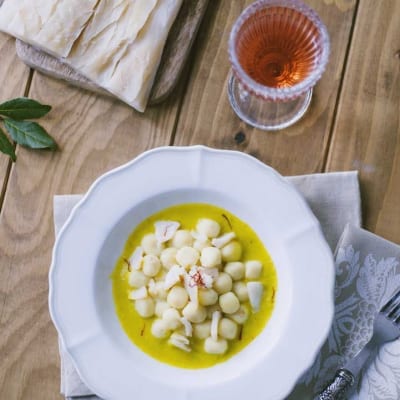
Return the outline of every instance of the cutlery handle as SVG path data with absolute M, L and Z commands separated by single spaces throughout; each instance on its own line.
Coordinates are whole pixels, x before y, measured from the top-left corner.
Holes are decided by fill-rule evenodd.
M 323 391 L 317 396 L 315 400 L 338 400 L 342 399 L 346 391 L 352 386 L 354 382 L 354 378 L 353 374 L 349 371 L 345 369 L 339 369 L 331 383 L 329 383 Z

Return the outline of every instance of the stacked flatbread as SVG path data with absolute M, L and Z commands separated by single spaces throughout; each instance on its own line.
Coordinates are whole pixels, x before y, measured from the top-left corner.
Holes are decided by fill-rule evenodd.
M 144 112 L 168 34 L 183 1 L 181 0 L 6 0 L 0 8 L 0 30 L 18 38 L 64 61 L 77 71 L 139 111 Z

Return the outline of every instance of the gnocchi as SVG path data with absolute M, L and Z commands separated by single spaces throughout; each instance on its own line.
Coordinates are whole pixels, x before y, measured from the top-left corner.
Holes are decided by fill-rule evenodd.
M 185 318 L 189 321 L 194 323 L 198 323 L 203 322 L 206 318 L 206 310 L 203 306 L 196 304 L 192 302 L 189 302 L 183 310 L 182 313 Z
M 196 228 L 199 233 L 209 238 L 215 238 L 219 235 L 220 231 L 220 225 L 215 221 L 211 219 L 203 218 L 198 221 Z
M 160 301 L 156 301 L 155 306 L 155 314 L 157 317 L 162 318 L 164 311 L 165 311 L 170 308 L 169 304 L 165 301 L 161 300 Z
M 171 245 L 176 248 L 179 249 L 186 246 L 192 246 L 194 241 L 192 236 L 190 232 L 187 230 L 182 230 L 183 229 L 176 231 L 176 232 L 171 241 Z
M 158 257 L 154 256 L 156 255 L 148 254 L 150 255 L 146 255 L 143 259 L 143 264 L 142 268 L 145 275 L 149 277 L 153 277 L 159 273 L 161 267 L 161 263 Z
M 241 305 L 237 311 L 229 316 L 232 320 L 241 325 L 245 323 L 248 318 L 249 314 L 249 312 L 247 308 L 245 306 Z
M 144 286 L 148 284 L 149 280 L 149 279 L 143 272 L 135 270 L 134 270 L 129 273 L 129 285 L 135 288 L 139 288 Z
M 184 246 L 177 251 L 176 256 L 176 260 L 178 264 L 185 268 L 196 264 L 199 259 L 200 256 L 199 251 L 192 247 L 188 246 Z
M 251 261 L 246 262 L 246 278 L 250 280 L 254 280 L 259 279 L 262 271 L 262 265 L 260 261 L 255 260 L 251 260 Z
M 220 337 L 231 340 L 235 339 L 237 335 L 238 331 L 238 327 L 236 323 L 235 322 L 228 318 L 222 318 L 219 323 L 218 332 Z
M 178 329 L 181 325 L 180 318 L 181 318 L 180 314 L 176 309 L 172 308 L 169 308 L 163 312 L 162 317 L 168 329 L 174 330 Z
M 145 299 L 140 299 L 136 300 L 135 305 L 136 310 L 141 317 L 145 318 L 149 318 L 153 316 L 154 315 L 155 307 L 153 299 L 149 298 L 143 298 Z
M 247 286 L 245 282 L 241 281 L 237 282 L 236 281 L 233 285 L 233 291 L 239 300 L 241 302 L 245 302 L 249 300 L 249 298 Z
M 223 312 L 227 314 L 232 314 L 236 312 L 239 309 L 240 305 L 239 299 L 237 297 L 233 292 L 229 292 L 222 294 L 219 298 L 219 304 Z
M 146 254 L 151 255 L 159 256 L 164 248 L 164 244 L 160 243 L 157 239 L 155 234 L 148 234 L 143 237 L 141 244 L 143 250 Z
M 217 303 L 218 299 L 218 294 L 215 290 L 211 289 L 199 289 L 198 292 L 198 299 L 200 304 L 204 306 L 207 306 L 212 305 Z
M 223 270 L 230 275 L 232 279 L 236 281 L 239 280 L 243 279 L 245 275 L 245 266 L 242 262 L 236 261 L 234 262 L 228 262 Z
M 164 282 L 159 281 L 154 283 L 154 288 L 153 293 L 154 291 L 154 297 L 164 300 L 167 298 L 167 292 L 165 289 Z
M 219 266 L 221 263 L 221 253 L 219 249 L 214 247 L 206 247 L 202 249 L 201 253 L 201 257 L 200 259 L 201 265 L 207 268 L 211 268 Z
M 167 299 L 168 304 L 172 307 L 177 309 L 181 309 L 185 307 L 188 301 L 189 297 L 187 291 L 182 287 L 176 286 L 172 288 L 168 294 Z
M 155 221 L 155 233 L 148 233 L 141 238 L 140 245 L 131 254 L 128 281 L 129 287 L 128 300 L 134 303 L 135 310 L 141 318 L 151 319 L 150 333 L 155 339 L 169 339 L 165 342 L 177 349 L 190 352 L 194 343 L 200 342 L 205 353 L 216 355 L 227 353 L 229 346 L 229 342 L 237 339 L 242 326 L 250 317 L 249 309 L 256 313 L 260 306 L 263 284 L 258 282 L 263 272 L 263 265 L 260 261 L 243 259 L 243 248 L 238 236 L 232 231 L 224 232 L 219 222 L 209 218 L 200 218 L 197 222 L 195 229 L 191 230 L 180 222 L 168 221 Z
M 153 321 L 151 328 L 151 333 L 157 338 L 164 338 L 168 336 L 169 330 L 165 322 L 161 319 L 157 319 Z
M 207 240 L 194 239 L 193 247 L 197 250 L 201 252 L 204 248 L 209 247 L 211 246 L 211 242 Z
M 226 352 L 227 350 L 228 345 L 227 340 L 223 339 L 223 338 L 215 340 L 213 338 L 209 337 L 205 340 L 204 345 L 204 349 L 207 353 L 212 354 L 222 354 Z
M 223 272 L 218 275 L 219 276 L 215 279 L 213 287 L 218 294 L 223 294 L 230 291 L 232 288 L 232 278 L 227 273 Z
M 223 261 L 227 262 L 240 260 L 242 253 L 242 248 L 239 242 L 235 240 L 229 243 L 222 248 L 221 251 Z
M 205 339 L 210 336 L 211 330 L 211 322 L 209 321 L 203 321 L 205 322 L 194 324 L 193 325 L 193 334 L 195 338 L 201 339 Z
M 177 264 L 176 256 L 177 252 L 177 249 L 173 247 L 170 247 L 165 249 L 161 252 L 160 259 L 162 265 L 165 269 L 169 270 L 172 266 Z

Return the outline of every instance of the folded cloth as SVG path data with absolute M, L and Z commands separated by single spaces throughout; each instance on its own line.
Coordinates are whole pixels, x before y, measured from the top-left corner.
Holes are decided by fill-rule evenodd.
M 289 177 L 287 178 L 297 189 L 301 193 L 320 222 L 324 234 L 333 251 L 345 226 L 349 223 L 357 227 L 361 224 L 360 197 L 357 171 L 340 172 Z M 91 396 L 85 399 L 96 399 L 82 381 L 76 371 L 68 354 L 63 348 L 60 341 L 61 371 L 61 392 L 69 399 L 81 396 Z M 72 209 L 82 196 L 78 195 L 64 195 L 54 197 L 54 219 L 56 236 L 66 220 Z M 300 388 L 305 394 L 308 388 L 316 389 L 316 378 L 308 378 L 307 382 L 300 384 Z
M 400 246 L 383 239 L 371 233 L 349 224 L 340 239 L 335 254 L 336 277 L 335 292 L 335 315 L 331 331 L 327 340 L 318 355 L 313 365 L 303 376 L 299 381 L 295 389 L 287 399 L 294 400 L 313 399 L 315 395 L 321 391 L 325 385 L 334 375 L 336 370 L 344 365 L 347 360 L 353 358 L 369 340 L 372 334 L 374 318 L 382 306 L 400 287 Z M 385 345 L 376 351 L 370 358 L 370 362 L 365 365 L 361 375 L 357 377 L 352 391 L 348 395 L 348 400 L 400 400 L 400 339 Z

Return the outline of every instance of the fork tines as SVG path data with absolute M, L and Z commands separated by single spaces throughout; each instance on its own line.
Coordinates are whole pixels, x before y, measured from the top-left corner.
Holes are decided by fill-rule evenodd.
M 387 317 L 388 318 L 393 320 L 397 323 L 399 323 L 400 321 L 400 290 L 398 290 L 381 309 L 380 313 L 384 313 Z

